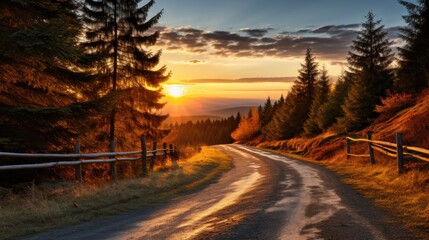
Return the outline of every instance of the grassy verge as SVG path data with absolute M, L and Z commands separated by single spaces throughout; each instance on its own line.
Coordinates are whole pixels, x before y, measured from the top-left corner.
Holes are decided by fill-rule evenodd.
M 213 181 L 225 171 L 233 167 L 232 159 L 221 151 L 210 148 L 203 148 L 201 152 L 186 160 L 178 162 L 180 167 L 166 171 L 153 173 L 149 177 L 124 180 L 99 186 L 72 184 L 55 188 L 39 186 L 29 189 L 26 194 L 9 194 L 0 201 L 0 239 L 10 238 L 47 230 L 53 228 L 89 220 L 104 216 L 120 213 L 125 211 L 163 202 L 181 193 L 202 187 Z
M 350 185 L 357 191 L 366 197 L 373 200 L 376 205 L 384 209 L 398 221 L 414 231 L 418 238 L 429 239 L 429 184 L 428 171 L 424 169 L 414 168 L 404 174 L 398 175 L 395 161 L 391 160 L 383 159 L 381 155 L 375 155 L 380 160 L 374 165 L 369 164 L 368 159 L 354 159 L 346 160 L 345 154 L 339 153 L 332 157 L 327 159 L 316 161 L 302 155 L 290 154 L 284 151 L 276 150 L 268 150 L 275 152 L 297 159 L 306 161 L 321 165 L 336 172 L 342 179 L 345 183 Z

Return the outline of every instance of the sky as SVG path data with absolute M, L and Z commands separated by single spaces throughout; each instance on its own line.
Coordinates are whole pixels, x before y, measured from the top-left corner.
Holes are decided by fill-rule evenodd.
M 161 36 L 156 46 L 163 51 L 161 62 L 173 73 L 167 84 L 179 84 L 184 87 L 184 93 L 186 97 L 242 98 L 265 99 L 269 96 L 276 99 L 282 94 L 286 94 L 298 74 L 306 49 L 310 47 L 320 66 L 325 65 L 333 82 L 344 69 L 349 48 L 368 11 L 372 11 L 385 27 L 396 46 L 402 44 L 398 37 L 399 27 L 405 25 L 402 16 L 407 14 L 405 8 L 395 0 L 267 0 L 158 0 L 149 14 L 153 14 L 163 9 L 163 15 L 155 29 L 161 31 Z M 284 78 L 285 82 L 278 79 Z

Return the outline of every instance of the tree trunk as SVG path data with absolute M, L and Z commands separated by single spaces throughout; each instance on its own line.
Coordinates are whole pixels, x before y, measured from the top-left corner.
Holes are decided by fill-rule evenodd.
M 112 87 L 112 91 L 116 91 L 117 85 L 117 71 L 118 41 L 118 34 L 117 13 L 117 3 L 115 0 L 114 5 L 114 53 L 113 60 L 114 64 L 113 68 Z M 110 118 L 110 141 L 114 141 L 115 139 L 115 122 L 116 108 L 114 105 L 113 107 Z

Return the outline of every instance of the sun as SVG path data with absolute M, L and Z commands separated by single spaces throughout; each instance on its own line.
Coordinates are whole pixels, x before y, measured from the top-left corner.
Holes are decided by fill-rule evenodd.
M 168 95 L 174 97 L 174 98 L 178 98 L 183 96 L 185 92 L 185 87 L 183 85 L 179 85 L 175 84 L 173 85 L 168 85 L 166 86 L 166 90 Z

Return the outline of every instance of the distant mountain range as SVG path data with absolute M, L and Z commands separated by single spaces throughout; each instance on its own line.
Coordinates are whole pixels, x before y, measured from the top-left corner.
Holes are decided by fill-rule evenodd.
M 227 116 L 233 114 L 235 115 L 237 111 L 242 111 L 241 107 L 242 108 L 248 108 L 261 105 L 265 102 L 265 99 L 245 99 L 223 98 L 212 98 L 196 97 L 194 98 L 190 97 L 186 97 L 181 99 L 166 99 L 167 103 L 164 107 L 160 112 L 164 114 L 170 114 L 170 116 L 185 116 L 208 115 L 214 115 Z M 249 111 L 245 109 L 243 111 L 247 112 Z

